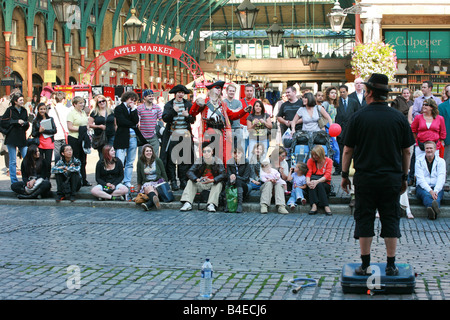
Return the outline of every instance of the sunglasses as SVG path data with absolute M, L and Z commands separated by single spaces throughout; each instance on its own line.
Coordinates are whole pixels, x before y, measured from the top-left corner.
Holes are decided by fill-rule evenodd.
M 429 104 L 425 104 L 424 102 L 423 106 L 429 106 Z
M 105 100 L 102 100 L 98 101 L 98 103 L 105 103 L 107 101 Z
M 204 151 L 203 149 L 203 153 L 210 153 L 213 151 L 209 149 L 205 149 Z

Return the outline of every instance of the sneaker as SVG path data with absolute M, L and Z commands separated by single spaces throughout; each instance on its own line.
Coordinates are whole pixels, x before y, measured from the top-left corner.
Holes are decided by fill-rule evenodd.
M 307 202 L 305 198 L 302 198 L 301 200 L 301 204 L 304 205 L 306 205 Z
M 438 218 L 436 217 L 440 214 L 440 210 L 438 202 L 435 200 L 433 200 L 432 203 L 432 208 L 435 214 L 435 218 Z
M 436 218 L 436 215 L 432 207 L 427 207 L 426 212 L 427 210 L 428 219 L 433 220 L 437 219 Z
M 281 214 L 287 214 L 289 213 L 285 206 L 283 205 L 279 205 L 278 208 L 278 213 Z
M 208 204 L 206 208 L 208 212 L 216 212 L 216 210 L 214 204 L 210 203 L 212 204 Z
M 360 266 L 358 266 L 355 270 L 355 274 L 362 276 L 368 275 L 372 275 L 371 274 L 368 270 L 369 267 L 363 268 L 361 264 Z
M 63 196 L 57 196 L 55 199 L 56 202 L 59 203 L 66 198 Z
M 263 204 L 261 204 L 261 214 L 266 214 L 268 213 L 268 209 L 267 205 Z
M 112 196 L 111 199 L 113 201 L 123 201 L 125 200 L 123 196 Z
M 185 202 L 183 206 L 181 207 L 180 211 L 188 211 L 192 210 L 192 206 L 189 202 Z
M 291 212 L 293 212 L 295 210 L 296 206 L 292 204 L 291 203 L 290 208 Z
M 393 266 L 387 266 L 385 269 L 386 276 L 397 276 L 399 274 L 399 270 L 395 265 Z
M 158 196 L 154 195 L 156 196 L 153 196 L 153 202 L 157 210 L 159 210 L 161 207 L 160 202 Z
M 141 207 L 143 207 L 145 211 L 149 211 L 150 208 L 149 207 L 147 204 L 148 203 L 143 203 L 142 202 Z

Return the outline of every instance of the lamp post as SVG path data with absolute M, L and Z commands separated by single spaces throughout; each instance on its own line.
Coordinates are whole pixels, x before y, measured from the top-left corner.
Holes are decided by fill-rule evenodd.
M 258 15 L 259 9 L 248 0 L 245 0 L 236 8 L 235 13 L 239 22 L 241 29 L 246 30 L 252 30 L 254 27 L 257 15 Z
M 134 43 L 139 41 L 140 40 L 143 27 L 143 23 L 136 17 L 136 11 L 133 7 L 131 10 L 131 16 L 123 25 L 129 39 L 130 43 Z

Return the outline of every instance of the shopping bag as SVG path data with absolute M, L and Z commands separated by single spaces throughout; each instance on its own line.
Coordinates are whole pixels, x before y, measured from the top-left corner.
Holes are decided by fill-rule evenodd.
M 238 192 L 236 187 L 234 186 L 230 186 L 226 187 L 226 195 L 227 207 L 229 212 L 236 212 L 238 203 Z
M 170 202 L 174 201 L 174 196 L 172 191 L 170 188 L 169 184 L 166 182 L 164 182 L 156 187 L 159 197 L 162 202 Z

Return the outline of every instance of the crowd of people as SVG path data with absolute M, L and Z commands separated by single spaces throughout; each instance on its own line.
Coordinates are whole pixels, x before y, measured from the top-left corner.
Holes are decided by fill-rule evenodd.
M 35 97 L 26 104 L 21 92 L 14 92 L 0 103 L 2 117 L 0 126 L 3 137 L 2 153 L 13 189 L 22 198 L 51 197 L 49 178 L 54 177 L 57 184 L 56 201 L 66 200 L 75 201 L 77 192 L 84 186 L 92 186 L 91 194 L 100 200 L 122 201 L 131 190 L 133 173 L 137 175 L 137 192 L 145 194 L 147 201 L 142 204 L 144 209 L 159 208 L 158 186 L 167 181 L 172 191 L 183 190 L 181 211 L 191 210 L 196 194 L 205 190 L 209 191 L 206 209 L 211 212 L 217 211 L 226 187 L 237 187 L 237 212 L 241 212 L 244 199 L 255 189 L 261 193 L 261 213 L 267 213 L 273 197 L 278 213 L 286 214 L 300 205 L 310 204 L 309 214 L 316 214 L 321 207 L 328 216 L 332 214 L 328 201 L 332 186 L 331 175 L 341 175 L 345 138 L 349 121 L 355 113 L 368 107 L 363 80 L 358 78 L 354 81 L 355 91 L 351 93 L 346 85 L 328 87 L 324 92 L 298 92 L 295 86 L 287 87 L 280 101 L 272 106 L 269 101 L 256 99 L 254 88 L 250 83 L 244 87 L 244 98 L 237 99 L 237 85 L 218 81 L 206 86 L 208 93 L 192 101 L 186 97 L 192 92 L 182 85 L 176 85 L 168 92 L 175 96 L 162 107 L 156 103 L 157 98 L 151 89 L 144 90 L 141 98 L 134 91 L 127 91 L 121 97 L 121 103 L 116 106 L 104 95 L 96 95 L 90 103 L 76 95 L 68 106 L 65 93 L 46 88 L 39 99 Z M 445 128 L 450 126 L 450 85 L 446 86 L 441 98 L 432 95 L 433 84 L 425 80 L 421 91 L 413 93 L 406 87 L 390 105 L 406 118 L 414 135 L 415 145 L 411 147 L 410 169 L 407 183 L 416 186 L 416 196 L 426 205 L 430 220 L 438 215 L 443 192 L 450 188 L 450 139 Z M 295 151 L 280 138 L 288 132 L 292 138 L 298 132 L 326 132 L 333 123 L 340 124 L 341 132 L 336 138 L 330 138 L 328 148 L 318 144 L 310 150 L 309 157 L 300 163 L 290 162 L 290 155 Z M 87 156 L 92 149 L 97 150 L 99 160 L 96 166 L 94 187 L 87 179 L 86 172 Z M 407 217 L 414 218 L 406 202 Z M 19 166 L 17 158 L 24 158 Z M 22 181 L 18 181 L 18 172 L 22 177 Z

